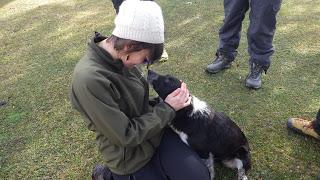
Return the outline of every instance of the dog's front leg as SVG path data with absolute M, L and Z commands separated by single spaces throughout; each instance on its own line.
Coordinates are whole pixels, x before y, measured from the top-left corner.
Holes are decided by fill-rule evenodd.
M 214 170 L 214 161 L 213 156 L 210 152 L 209 154 L 209 158 L 207 159 L 203 159 L 205 164 L 207 167 L 209 171 L 210 175 L 210 179 L 213 180 L 215 175 Z
M 245 173 L 245 169 L 244 168 L 240 168 L 239 170 L 238 168 L 238 180 L 248 180 L 248 179 Z
M 237 169 L 238 179 L 239 180 L 248 180 L 248 179 L 245 173 L 245 169 L 243 168 L 243 164 L 241 160 L 237 158 L 233 158 L 235 159 L 231 159 L 222 161 L 225 166 L 233 169 Z

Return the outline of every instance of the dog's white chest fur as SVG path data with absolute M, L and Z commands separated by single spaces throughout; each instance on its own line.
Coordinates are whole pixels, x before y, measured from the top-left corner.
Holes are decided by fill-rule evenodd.
M 183 132 L 176 129 L 171 125 L 170 124 L 171 129 L 176 133 L 178 134 L 180 138 L 185 144 L 189 145 L 187 141 L 188 137 L 188 135 Z
M 192 115 L 199 112 L 203 114 L 209 114 L 210 112 L 210 110 L 208 106 L 205 102 L 198 99 L 197 97 L 193 96 L 192 95 L 193 100 L 192 104 L 193 106 L 193 110 L 191 114 Z M 188 139 L 188 135 L 183 132 L 176 129 L 172 126 L 170 127 L 178 134 L 180 138 L 185 144 L 189 145 L 187 141 Z
M 192 116 L 195 113 L 199 112 L 203 114 L 209 114 L 210 112 L 210 110 L 207 104 L 203 101 L 202 101 L 196 97 L 194 96 L 192 96 L 193 100 L 192 98 L 193 101 L 192 103 L 193 107 L 193 110 L 191 114 Z

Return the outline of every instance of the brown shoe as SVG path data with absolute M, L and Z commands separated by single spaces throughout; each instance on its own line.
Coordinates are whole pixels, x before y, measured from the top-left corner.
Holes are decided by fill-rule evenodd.
M 300 118 L 289 118 L 287 124 L 288 129 L 290 129 L 302 134 L 310 136 L 319 140 L 320 140 L 320 135 L 317 133 L 315 131 L 312 125 L 312 121 L 305 120 Z

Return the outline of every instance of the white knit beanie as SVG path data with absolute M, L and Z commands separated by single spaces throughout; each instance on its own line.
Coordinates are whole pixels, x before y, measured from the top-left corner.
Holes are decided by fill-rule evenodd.
M 129 0 L 125 0 L 120 7 L 119 12 L 115 19 L 115 27 L 112 34 L 120 38 L 133 40 L 141 42 L 156 44 L 164 43 L 164 24 L 161 7 L 155 2 L 151 1 Z

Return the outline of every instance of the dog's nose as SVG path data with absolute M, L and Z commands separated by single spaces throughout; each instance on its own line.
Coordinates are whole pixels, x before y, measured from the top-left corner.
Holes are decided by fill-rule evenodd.
M 157 73 L 151 70 L 148 70 L 147 82 L 148 81 L 151 85 L 153 81 L 157 79 L 158 75 Z

